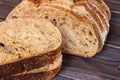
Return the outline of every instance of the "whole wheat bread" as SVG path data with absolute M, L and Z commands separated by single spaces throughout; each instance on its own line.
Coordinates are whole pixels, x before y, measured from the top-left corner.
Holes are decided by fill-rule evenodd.
M 35 4 L 31 3 L 33 2 L 24 1 L 16 7 L 16 11 L 14 8 L 14 14 L 12 14 L 11 18 L 15 18 L 14 17 L 18 18 L 31 17 L 44 18 L 50 21 L 56 26 L 58 27 L 62 34 L 63 39 L 62 44 L 63 48 L 63 52 L 75 55 L 77 55 L 85 57 L 90 57 L 94 55 L 95 55 L 98 50 L 98 39 L 94 29 L 87 19 L 86 18 L 85 16 L 78 16 L 70 11 L 66 9 L 56 7 L 44 6 L 39 6 Z
M 99 37 L 99 40 L 101 41 L 99 41 L 101 45 L 99 45 L 99 49 L 98 52 L 102 50 L 104 43 L 106 39 L 107 35 L 109 31 L 109 20 L 105 20 L 107 19 L 105 18 L 103 13 L 100 12 L 102 11 L 97 10 L 99 9 L 93 6 L 94 1 L 84 0 L 79 0 L 73 1 L 75 0 L 67 1 L 69 3 L 71 2 L 71 4 L 68 4 L 66 5 L 64 1 L 61 1 L 61 4 L 60 1 L 61 0 L 54 0 L 48 3 L 48 2 L 41 3 L 41 5 L 59 6 L 70 10 L 71 11 L 72 11 L 78 14 L 78 15 L 82 15 L 86 16 L 89 20 L 91 20 L 94 25 L 96 26 Z M 59 3 L 57 2 L 59 1 Z
M 65 8 L 76 13 L 80 15 L 84 15 L 85 16 L 93 23 L 96 28 L 97 33 L 99 38 L 98 41 L 99 39 L 99 47 L 98 52 L 101 51 L 101 50 L 103 47 L 106 37 L 107 33 L 108 33 L 106 29 L 105 30 L 105 25 L 103 24 L 101 19 L 100 19 L 99 15 L 97 15 L 96 11 L 94 15 L 93 13 L 93 9 L 90 8 L 92 7 L 88 4 L 87 0 L 77 0 L 79 1 L 70 0 L 72 1 L 68 0 L 64 1 L 58 0 L 52 0 L 54 1 L 46 0 L 47 1 L 42 0 L 40 1 L 42 2 L 38 3 L 34 0 L 29 0 L 32 1 L 35 3 L 36 3 L 36 4 L 38 7 L 40 3 L 40 6 L 50 5 L 51 6 L 57 6 Z M 27 11 L 28 6 L 29 7 L 32 5 L 34 6 L 34 4 L 32 4 L 31 3 L 26 0 L 27 1 L 24 1 L 17 6 L 8 16 L 7 19 L 15 18 L 16 15 L 18 16 L 16 17 L 23 17 L 24 15 L 25 14 L 21 14 L 24 13 L 28 15 L 25 16 L 29 16 L 27 13 L 29 13 L 29 11 Z M 33 15 L 33 14 L 36 15 L 35 11 L 33 11 L 35 12 L 29 15 Z M 22 7 L 26 8 L 27 9 L 26 10 L 22 9 Z M 18 14 L 19 14 L 21 10 L 22 13 L 19 15 L 16 14 Z M 28 12 L 23 12 L 25 11 L 26 11 Z M 67 4 L 68 3 L 70 4 Z M 30 8 L 29 9 L 30 11 Z
M 59 51 L 60 53 L 61 39 L 61 35 L 58 29 L 51 23 L 46 20 L 42 19 L 36 19 L 28 18 L 24 19 L 18 19 L 8 20 L 0 23 L 0 35 L 1 33 L 0 40 L 0 77 L 2 77 L 8 75 L 10 75 L 20 73 L 26 71 L 27 71 L 45 66 L 51 64 L 49 63 L 53 63 L 56 58 L 56 54 L 57 55 Z
M 42 6 L 42 5 L 57 6 L 65 8 L 78 14 L 79 15 L 84 15 L 89 19 L 91 20 L 94 25 L 95 25 L 99 32 L 98 34 L 99 36 L 99 40 L 101 41 L 99 41 L 101 45 L 99 45 L 99 49 L 98 52 L 102 50 L 104 43 L 106 39 L 107 35 L 109 31 L 109 19 L 108 21 L 104 15 L 104 13 L 100 13 L 103 11 L 99 10 L 99 8 L 100 7 L 96 5 L 99 5 L 94 2 L 95 1 L 85 0 L 75 0 L 77 1 L 71 0 L 65 0 L 67 1 L 63 0 L 65 1 L 57 0 L 45 0 L 47 1 L 42 0 L 41 1 L 40 5 Z M 95 6 L 95 7 L 93 6 L 94 4 Z M 36 0 L 31 0 L 34 1 Z M 98 8 L 96 8 L 97 6 Z
M 37 18 L 44 18 L 52 22 L 54 25 L 57 26 L 61 32 L 63 37 L 63 42 L 62 45 L 63 45 L 63 52 L 69 53 L 69 54 L 73 54 L 73 55 L 79 55 L 79 56 L 83 56 L 83 57 L 91 57 L 91 56 L 95 55 L 96 52 L 99 52 L 102 48 L 104 44 L 104 42 L 106 38 L 106 36 L 108 32 L 107 31 L 104 26 L 105 24 L 103 24 L 101 19 L 97 13 L 96 11 L 95 14 L 92 14 L 92 10 L 89 5 L 87 4 L 87 6 L 86 5 L 81 5 L 84 4 L 84 2 L 77 3 L 76 5 L 73 6 L 74 3 L 75 3 L 75 1 L 71 0 L 72 2 L 66 5 L 66 6 L 64 6 L 65 8 L 61 7 L 62 5 L 67 4 L 63 2 L 62 3 L 59 3 L 59 6 L 56 6 L 56 3 L 53 3 L 55 6 L 49 5 L 48 4 L 46 5 L 46 2 L 45 5 L 41 4 L 42 2 L 41 1 L 43 1 L 43 0 L 40 0 L 40 2 L 38 2 L 34 0 L 30 0 L 29 2 L 28 0 L 25 0 L 20 3 L 18 6 L 8 15 L 7 19 L 14 19 L 14 18 L 25 18 L 25 17 L 31 17 L 34 18 L 37 17 Z M 93 41 L 94 44 L 95 44 L 94 42 L 94 40 L 91 40 L 91 39 L 94 39 L 94 38 L 90 38 L 90 40 L 87 40 L 87 39 L 83 40 L 83 42 L 80 41 L 80 39 L 77 40 L 76 37 L 79 38 L 78 36 L 75 35 L 77 33 L 78 34 L 80 31 L 75 31 L 75 34 L 74 33 L 70 33 L 74 31 L 74 28 L 73 31 L 69 31 L 72 30 L 71 28 L 66 29 L 63 27 L 66 26 L 66 25 L 63 24 L 68 24 L 67 26 L 70 26 L 76 24 L 76 22 L 74 21 L 81 22 L 81 24 L 80 23 L 77 23 L 77 24 L 80 24 L 85 25 L 85 23 L 90 25 L 91 28 L 92 27 L 93 31 L 92 31 L 95 37 L 96 37 L 95 40 L 97 43 L 96 43 L 97 44 L 96 47 L 94 47 L 94 49 L 91 48 L 89 47 L 88 49 L 84 47 L 85 45 L 88 46 L 88 44 L 86 44 L 86 42 L 92 43 L 91 41 Z M 80 5 L 83 6 L 83 8 L 84 9 L 82 13 L 83 13 L 83 15 L 81 13 L 78 15 L 78 13 L 76 12 L 76 10 L 80 12 L 79 9 L 76 9 L 75 6 L 77 6 L 79 8 Z M 67 17 L 68 15 L 70 15 L 69 17 L 72 15 L 72 16 L 75 16 L 73 18 L 75 17 L 76 18 L 75 20 L 71 18 L 68 18 L 64 20 L 64 17 L 62 21 L 62 16 L 66 16 Z M 72 39 L 72 42 L 70 38 L 72 37 L 76 39 L 77 43 L 74 41 L 74 39 Z M 82 43 L 82 45 L 84 45 L 84 46 L 81 46 L 79 44 L 78 41 L 80 41 L 80 43 Z M 96 50 L 92 52 L 89 52 L 89 50 Z M 63 29 L 65 29 L 66 32 L 65 33 Z M 83 48 L 87 49 L 84 51 Z M 60 1 L 60 0 L 55 0 L 55 1 Z M 77 47 L 72 47 L 77 45 Z M 78 26 L 76 29 L 78 29 L 79 30 Z M 82 37 L 79 34 L 80 38 Z M 71 19 L 71 22 L 70 22 L 70 19 Z M 63 28 L 60 27 L 62 26 Z M 84 35 L 82 34 L 83 37 Z M 33 1 L 32 3 L 31 1 Z M 79 4 L 78 6 L 77 4 Z M 70 9 L 72 9 L 71 11 Z M 60 13 L 59 15 L 58 13 Z M 76 19 L 78 19 L 78 21 Z M 87 27 L 88 25 L 86 25 Z M 79 48 L 78 46 L 80 46 Z M 85 53 L 85 55 L 83 55 Z M 90 54 L 89 56 L 88 54 Z M 49 1 L 49 0 L 46 1 Z M 83 0 L 80 1 L 83 1 Z M 72 44 L 69 44 L 72 43 Z M 80 48 L 81 47 L 81 49 Z

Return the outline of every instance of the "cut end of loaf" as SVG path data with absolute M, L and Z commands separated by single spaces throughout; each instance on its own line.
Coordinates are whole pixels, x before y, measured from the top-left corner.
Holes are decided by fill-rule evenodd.
M 32 19 L 28 18 L 30 19 L 20 19 L 8 20 L 4 22 L 0 23 L 1 28 L 0 29 L 0 34 L 3 34 L 0 37 L 0 64 L 6 63 L 9 62 L 16 60 L 27 58 L 38 55 L 43 55 L 41 54 L 47 53 L 51 51 L 53 51 L 60 47 L 61 43 L 61 35 L 58 29 L 54 27 L 51 23 L 43 19 Z

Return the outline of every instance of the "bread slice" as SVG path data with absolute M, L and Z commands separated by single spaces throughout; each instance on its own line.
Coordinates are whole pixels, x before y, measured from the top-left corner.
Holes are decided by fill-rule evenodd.
M 27 71 L 41 67 L 45 66 L 51 63 L 53 63 L 56 58 L 56 54 L 57 55 L 59 51 L 60 53 L 61 39 L 61 35 L 59 31 L 52 23 L 47 21 L 48 20 L 41 19 L 37 19 L 28 18 L 24 19 L 17 19 L 9 20 L 0 23 L 0 35 L 1 33 L 0 40 L 0 77 L 2 77 L 8 75 L 10 75 L 20 73 L 26 71 Z
M 40 7 L 39 8 L 40 13 L 39 17 L 41 18 L 45 18 L 46 16 L 49 18 L 46 18 L 54 24 L 54 25 L 58 27 L 62 34 L 63 40 L 62 47 L 63 45 L 63 52 L 69 53 L 70 54 L 77 55 L 85 57 L 90 57 L 96 54 L 96 53 L 98 49 L 98 39 L 96 35 L 95 31 L 93 27 L 86 18 L 85 16 L 78 16 L 71 12 L 69 12 L 69 11 L 59 7 L 42 6 Z M 61 14 L 58 14 L 59 13 Z
M 58 27 L 62 34 L 63 40 L 62 39 L 63 52 L 68 53 L 73 55 L 77 55 L 85 57 L 91 57 L 95 55 L 98 50 L 99 43 L 98 40 L 96 33 L 93 27 L 89 21 L 87 20 L 85 16 L 78 16 L 72 12 L 66 9 L 58 7 L 46 6 L 39 6 L 27 1 L 24 1 L 16 7 L 16 11 L 14 8 L 13 12 L 11 12 L 10 16 L 11 18 L 15 16 L 17 18 L 31 17 L 44 18 L 50 21 L 56 26 Z
M 62 55 L 60 51 L 57 55 L 57 56 L 56 60 L 52 63 L 48 65 L 41 68 L 30 70 L 32 71 L 25 71 L 25 72 L 13 75 L 1 78 L 1 79 L 6 80 L 19 80 L 17 79 L 22 80 L 50 80 L 57 74 L 61 67 L 62 63 Z
M 104 27 L 104 25 L 99 17 L 99 16 L 93 8 L 91 8 L 90 4 L 87 3 L 89 2 L 82 0 L 78 2 L 72 7 L 72 11 L 73 11 L 78 14 L 81 15 L 85 15 L 90 21 L 91 19 L 92 24 L 93 22 L 96 29 L 97 33 L 99 37 L 99 43 L 100 43 L 99 47 L 98 52 L 101 51 L 102 47 L 103 48 L 104 43 L 107 33 L 107 32 Z M 94 11 L 94 15 L 93 13 Z

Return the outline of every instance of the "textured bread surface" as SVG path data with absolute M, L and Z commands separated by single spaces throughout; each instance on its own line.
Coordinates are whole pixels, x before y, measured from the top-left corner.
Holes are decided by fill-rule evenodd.
M 14 8 L 14 14 L 11 13 L 10 15 L 12 14 L 11 18 L 15 16 L 16 16 L 16 18 L 32 17 L 43 18 L 44 18 L 50 21 L 56 26 L 57 26 L 62 34 L 63 40 L 62 39 L 63 52 L 69 53 L 70 54 L 77 55 L 85 57 L 90 57 L 96 54 L 96 53 L 98 49 L 98 39 L 94 29 L 91 24 L 86 18 L 85 16 L 79 16 L 70 11 L 69 10 L 58 7 L 46 6 L 40 6 L 33 4 L 32 3 L 27 1 L 23 1 L 22 3 L 17 6 L 19 7 L 16 7 L 16 11 Z M 22 12 L 19 12 L 20 11 Z M 17 14 L 19 15 L 16 15 Z
M 105 37 L 109 31 L 109 27 L 110 27 L 109 23 L 109 19 L 108 18 L 107 19 L 108 15 L 103 7 L 100 6 L 102 6 L 99 2 L 95 0 L 96 1 L 92 0 L 90 1 L 88 1 L 88 2 L 93 10 L 96 12 L 99 18 L 103 25 L 104 30 L 106 30 L 107 31 Z M 102 9 L 101 10 L 101 8 L 102 8 Z
M 98 30 L 99 39 L 100 39 L 99 43 L 100 43 L 99 47 L 98 52 L 102 50 L 104 44 L 108 33 L 109 31 L 109 25 L 110 27 L 109 23 L 109 19 L 107 19 L 107 18 L 109 14 L 106 13 L 106 10 L 104 10 L 103 5 L 104 2 L 105 6 L 104 5 L 105 9 L 107 6 L 104 1 L 100 0 L 75 0 L 77 1 L 71 0 L 62 1 L 60 0 L 45 0 L 47 1 L 41 0 L 41 5 L 57 6 L 64 8 L 65 8 L 78 14 L 79 15 L 84 15 L 93 22 Z M 99 4 L 100 3 L 102 4 Z
M 85 57 L 90 57 L 94 55 L 98 52 L 101 51 L 105 42 L 109 30 L 110 29 L 106 27 L 109 26 L 109 23 L 107 19 L 103 13 L 107 13 L 105 11 L 101 11 L 101 9 L 97 8 L 99 2 L 96 2 L 88 0 L 40 0 L 40 2 L 39 2 L 35 0 L 24 0 L 8 15 L 7 19 L 22 18 L 29 17 L 36 18 L 34 17 L 40 18 L 44 18 L 50 21 L 56 26 L 57 26 L 62 34 L 63 40 L 62 47 L 63 45 L 63 52 L 75 55 L 77 55 Z M 79 27 L 75 28 L 76 24 L 81 26 L 88 26 L 88 23 L 90 27 L 86 27 L 90 29 L 91 32 L 87 31 L 89 33 L 94 32 L 92 33 L 94 37 L 94 38 L 88 37 L 85 31 L 85 35 L 84 36 L 84 30 L 80 31 L 79 29 L 80 29 Z M 72 26 L 75 25 L 74 28 L 70 27 L 71 26 Z M 63 16 L 67 16 L 65 18 L 61 17 Z M 82 23 L 77 23 L 79 22 L 76 20 L 78 20 Z M 69 26 L 69 28 L 68 28 L 64 26 Z M 93 46 L 90 46 L 90 44 L 93 44 Z M 95 5 L 94 7 L 92 4 L 92 3 Z M 71 15 L 73 16 L 75 16 L 71 18 Z M 72 18 L 76 17 L 76 19 L 74 19 Z M 79 33 L 83 33 L 83 34 L 79 34 Z M 76 30 L 73 29 L 76 28 Z M 86 47 L 89 46 L 91 47 Z M 95 12 L 94 10 L 95 8 Z M 106 10 L 108 10 L 107 8 Z M 94 15 L 93 13 L 94 11 Z M 81 46 L 80 44 L 81 42 Z M 93 48 L 94 46 L 94 50 Z M 67 17 L 69 18 L 66 18 Z M 85 24 L 86 22 L 86 25 Z M 85 37 L 82 37 L 83 36 Z
M 13 75 L 1 78 L 0 80 L 2 79 L 3 80 L 10 80 L 8 79 L 13 80 L 19 80 L 17 79 L 22 80 L 29 80 L 27 79 L 32 80 L 51 80 L 57 73 L 60 69 L 62 64 L 62 55 L 60 51 L 57 55 L 57 57 L 54 62 L 46 66 L 36 69 L 31 70 L 29 71 L 25 71 L 25 72 Z
M 79 15 L 85 15 L 85 16 L 89 18 L 87 19 L 91 19 L 96 26 L 97 29 L 98 27 L 98 32 L 100 33 L 98 33 L 100 41 L 98 42 L 102 45 L 99 45 L 99 49 L 98 52 L 102 50 L 104 44 L 108 33 L 109 31 L 109 25 L 110 27 L 109 23 L 109 19 L 107 19 L 107 18 L 109 14 L 107 14 L 103 7 L 107 8 L 105 7 L 107 7 L 106 3 L 104 7 L 103 5 L 104 1 L 100 0 L 74 0 L 76 1 L 72 0 L 63 0 L 65 1 L 57 0 L 41 0 L 40 6 L 41 5 L 42 7 L 42 5 L 57 6 L 64 8 L 65 8 L 78 14 Z M 31 0 L 33 1 L 35 0 Z
M 20 19 L 8 20 L 4 22 L 0 23 L 0 35 L 1 33 L 0 40 L 0 77 L 8 75 L 13 74 L 19 73 L 24 71 L 28 71 L 36 68 L 45 66 L 51 63 L 55 60 L 56 56 L 60 51 L 61 41 L 61 35 L 59 31 L 54 25 L 47 21 L 43 19 L 34 19 L 29 18 L 25 19 Z

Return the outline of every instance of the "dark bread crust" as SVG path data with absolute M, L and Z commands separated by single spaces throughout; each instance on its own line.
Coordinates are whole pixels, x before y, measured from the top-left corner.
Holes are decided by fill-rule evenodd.
M 3 65 L 0 65 L 0 78 L 4 76 L 11 75 L 19 73 L 26 71 L 27 71 L 38 68 L 45 66 L 51 63 L 53 63 L 56 58 L 57 53 L 60 52 L 60 48 L 59 48 L 55 50 L 44 54 L 40 55 L 25 59 L 21 60 L 11 63 Z
M 42 72 L 36 73 L 31 73 L 22 75 L 14 76 L 9 76 L 2 78 L 0 78 L 0 80 L 50 80 L 57 74 L 61 67 L 59 67 L 55 69 L 54 70 Z

